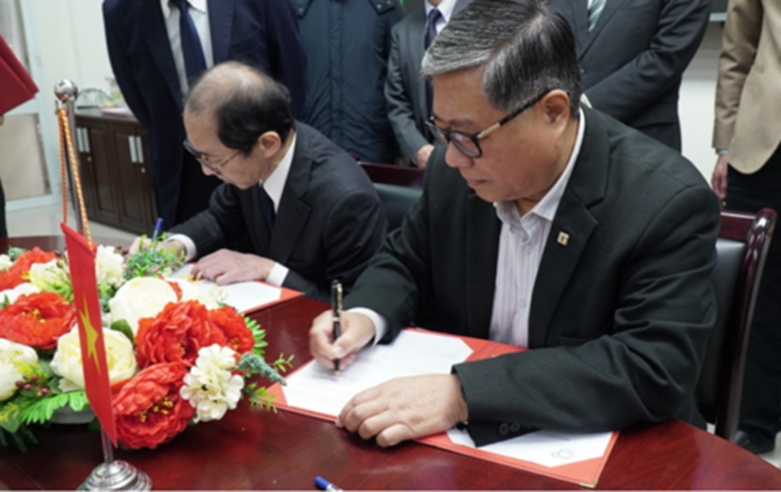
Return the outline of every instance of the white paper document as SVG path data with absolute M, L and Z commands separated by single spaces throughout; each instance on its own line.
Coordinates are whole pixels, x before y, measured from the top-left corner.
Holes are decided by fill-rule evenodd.
M 473 351 L 462 339 L 417 331 L 403 330 L 391 345 L 381 345 L 359 352 L 354 362 L 338 376 L 331 371 L 313 361 L 286 378 L 288 384 L 282 388 L 288 406 L 336 417 L 344 406 L 357 393 L 394 378 L 408 376 L 428 374 L 450 374 L 452 365 L 466 360 Z M 593 434 L 577 434 L 543 431 L 539 431 L 482 447 L 481 450 L 550 467 L 565 465 L 603 456 L 610 442 L 612 432 Z M 454 444 L 475 448 L 474 443 L 466 431 L 452 429 L 446 434 Z
M 262 306 L 279 300 L 282 292 L 281 288 L 264 283 L 253 281 L 246 281 L 220 286 L 209 280 L 202 279 L 197 282 L 197 287 L 207 294 L 216 288 L 222 289 L 222 294 L 221 300 L 234 308 L 241 313 L 256 309 Z M 193 266 L 192 264 L 186 264 L 171 275 L 172 278 L 178 278 L 185 279 L 189 277 Z

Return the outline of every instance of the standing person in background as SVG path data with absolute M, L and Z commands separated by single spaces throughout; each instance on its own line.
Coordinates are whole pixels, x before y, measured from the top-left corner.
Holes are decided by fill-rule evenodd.
M 239 60 L 257 66 L 286 85 L 290 91 L 297 116 L 302 115 L 304 106 L 306 58 L 299 35 L 295 14 L 288 2 L 273 0 L 104 0 L 103 11 L 109 56 L 116 80 L 131 111 L 148 132 L 149 177 L 155 196 L 158 214 L 169 224 L 179 223 L 207 208 L 211 194 L 220 181 L 201 172 L 197 161 L 182 149 L 185 133 L 182 121 L 183 101 L 189 89 L 189 81 L 209 67 L 226 60 Z
M 308 58 L 306 115 L 304 120 L 358 160 L 382 163 L 391 163 L 396 153 L 383 92 L 391 43 L 391 29 L 403 16 L 398 0 L 290 0 L 298 16 L 302 39 Z
M 720 57 L 715 107 L 713 145 L 719 154 L 712 178 L 713 187 L 728 209 L 754 213 L 767 206 L 781 212 L 781 88 L 781 38 L 781 4 L 776 0 L 730 0 L 723 35 L 723 45 Z M 735 439 L 737 444 L 754 453 L 768 452 L 775 448 L 776 435 L 781 429 L 781 244 L 777 227 L 767 256 L 754 313 L 747 356 L 739 428 Z
M 453 15 L 464 8 L 471 0 L 426 0 L 423 7 L 408 15 L 393 28 L 390 57 L 388 63 L 388 75 L 385 85 L 385 93 L 388 109 L 388 116 L 405 164 L 424 168 L 433 149 L 434 140 L 425 124 L 431 113 L 431 89 L 430 83 L 420 78 L 420 70 L 424 52 Z
M 584 97 L 588 104 L 676 150 L 681 151 L 681 137 L 677 103 L 683 73 L 695 55 L 707 27 L 710 11 L 710 0 L 550 0 L 567 18 L 576 34 L 577 54 L 583 83 Z

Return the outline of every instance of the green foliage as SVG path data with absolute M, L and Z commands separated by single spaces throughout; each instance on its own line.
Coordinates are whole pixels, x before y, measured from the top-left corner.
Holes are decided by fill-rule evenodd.
M 275 362 L 273 366 L 268 364 L 260 357 L 255 354 L 244 353 L 236 366 L 243 374 L 245 378 L 257 374 L 268 378 L 273 382 L 278 382 L 286 386 L 286 382 L 278 371 L 277 367 L 282 367 L 289 362 L 281 357 Z M 280 360 L 284 361 L 280 366 Z M 290 359 L 292 360 L 292 355 Z
M 134 335 L 132 329 L 129 324 L 124 318 L 120 320 L 116 321 L 111 324 L 110 329 L 118 331 L 122 333 L 132 342 L 135 348 L 135 344 L 136 346 Z
M 12 434 L 18 431 L 22 421 L 21 417 L 24 411 L 32 404 L 33 400 L 26 396 L 20 390 L 14 397 L 0 405 L 0 428 Z
M 275 395 L 269 395 L 266 387 L 258 387 L 256 383 L 251 384 L 246 386 L 244 390 L 249 396 L 251 405 L 259 407 L 269 411 L 277 412 L 276 406 L 274 404 Z
M 62 393 L 39 399 L 35 401 L 24 410 L 21 416 L 20 421 L 25 424 L 29 424 L 36 423 L 40 424 L 49 421 L 56 410 L 67 405 L 75 412 L 81 411 L 87 407 L 89 403 L 84 390 L 79 390 L 66 393 Z
M 0 310 L 4 309 L 6 307 L 10 304 L 11 304 L 9 299 L 7 295 L 4 295 L 4 297 L 2 301 L 0 303 Z
M 110 284 L 99 282 L 98 287 L 99 298 L 101 311 L 104 313 L 110 312 L 110 301 L 114 296 L 118 289 Z
M 268 345 L 265 339 L 265 332 L 257 322 L 243 314 L 241 315 L 244 320 L 247 327 L 252 331 L 255 342 L 253 349 L 253 353 L 262 359 L 265 353 L 264 348 Z
M 38 441 L 25 425 L 20 425 L 15 433 L 8 432 L 4 429 L 0 428 L 0 448 L 4 453 L 8 453 L 9 449 L 9 437 L 11 442 L 13 442 L 20 451 L 25 452 L 27 449 L 25 441 L 26 441 L 36 445 Z
M 27 251 L 27 250 L 23 248 L 13 247 L 9 247 L 8 250 L 8 255 L 13 262 L 17 260 L 20 255 Z
M 166 234 L 162 234 L 157 240 L 145 244 L 146 236 L 142 236 L 138 251 L 126 259 L 125 275 L 125 279 L 129 280 L 135 277 L 143 277 L 165 275 L 170 273 L 172 269 L 177 268 L 183 264 L 185 259 L 185 254 L 176 252 L 169 249 L 161 248 L 158 249 L 158 245 L 166 239 Z

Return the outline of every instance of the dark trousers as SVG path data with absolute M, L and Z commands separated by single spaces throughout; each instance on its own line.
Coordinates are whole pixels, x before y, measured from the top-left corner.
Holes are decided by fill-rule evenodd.
M 741 409 L 740 428 L 750 433 L 772 440 L 781 429 L 781 232 L 781 226 L 777 222 L 766 261 L 754 313 L 747 356 Z M 781 215 L 781 146 L 761 170 L 751 175 L 745 175 L 729 167 L 726 209 L 755 213 L 763 208 L 772 208 Z

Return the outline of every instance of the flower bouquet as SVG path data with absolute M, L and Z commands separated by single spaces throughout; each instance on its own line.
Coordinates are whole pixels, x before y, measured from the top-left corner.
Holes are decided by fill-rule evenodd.
M 257 374 L 284 383 L 280 373 L 290 367 L 290 360 L 280 356 L 271 364 L 264 362 L 264 331 L 255 322 L 223 304 L 219 287 L 204 293 L 195 280 L 167 279 L 170 270 L 182 262 L 165 251 L 156 251 L 153 244 L 126 259 L 112 247 L 98 246 L 95 264 L 102 315 L 103 332 L 118 440 L 128 448 L 154 448 L 184 431 L 188 424 L 221 419 L 246 394 L 252 404 L 273 410 L 273 397 L 255 383 L 245 385 L 245 379 Z M 7 448 L 9 438 L 24 451 L 25 441 L 36 442 L 27 425 L 46 423 L 64 406 L 78 413 L 87 408 L 80 343 L 67 260 L 37 248 L 28 251 L 12 248 L 7 255 L 0 255 L 0 447 Z

